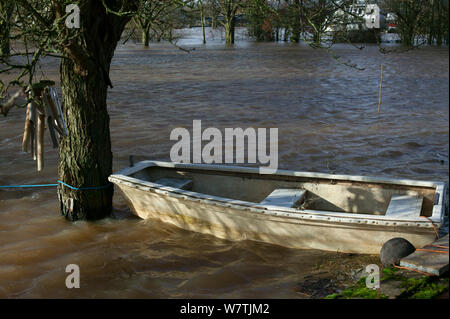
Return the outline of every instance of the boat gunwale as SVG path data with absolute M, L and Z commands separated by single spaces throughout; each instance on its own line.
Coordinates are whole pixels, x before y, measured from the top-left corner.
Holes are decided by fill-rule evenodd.
M 153 161 L 146 160 L 121 170 L 109 177 L 111 182 L 158 193 L 175 197 L 180 197 L 202 202 L 209 205 L 213 204 L 243 210 L 248 210 L 266 215 L 282 216 L 291 218 L 328 221 L 336 222 L 372 224 L 395 227 L 404 226 L 435 227 L 439 228 L 444 214 L 443 206 L 446 184 L 442 182 L 434 182 L 403 179 L 380 178 L 367 176 L 343 175 L 309 172 L 304 172 L 285 170 L 278 170 L 272 175 L 330 179 L 370 183 L 380 183 L 434 188 L 439 196 L 435 198 L 432 212 L 432 216 L 424 218 L 424 216 L 398 219 L 394 216 L 363 214 L 314 210 L 301 210 L 276 206 L 263 205 L 253 202 L 243 201 L 175 188 L 127 176 L 147 168 L 154 167 L 224 171 L 228 172 L 253 173 L 264 175 L 259 173 L 259 168 L 208 164 L 193 164 Z

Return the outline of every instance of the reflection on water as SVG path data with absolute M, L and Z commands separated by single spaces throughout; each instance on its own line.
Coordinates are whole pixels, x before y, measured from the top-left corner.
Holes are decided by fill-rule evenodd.
M 196 49 L 187 54 L 167 44 L 153 44 L 148 50 L 131 43 L 119 46 L 112 65 L 111 77 L 114 85 L 109 94 L 114 170 L 128 166 L 128 155 L 135 155 L 135 160 L 152 159 L 169 160 L 169 151 L 174 142 L 169 140 L 170 130 L 182 126 L 191 129 L 193 119 L 201 119 L 203 127 L 279 127 L 279 163 L 281 168 L 297 170 L 448 181 L 448 132 L 449 126 L 448 97 L 448 49 L 429 48 L 388 55 L 380 54 L 376 47 L 369 46 L 361 51 L 345 46 L 335 48 L 336 53 L 366 69 L 359 71 L 340 65 L 324 52 L 299 45 L 237 41 L 236 47 L 226 48 L 218 38 L 203 46 L 191 38 L 178 43 Z M 83 222 L 69 223 L 59 216 L 55 190 L 51 189 L 0 190 L 0 297 L 135 297 L 243 297 L 308 298 L 294 288 L 308 276 L 323 276 L 322 266 L 328 265 L 328 276 L 344 273 L 347 267 L 357 267 L 377 261 L 376 257 L 355 256 L 307 250 L 292 250 L 254 242 L 230 242 L 186 231 L 159 222 L 139 220 L 131 216 L 122 198 L 116 192 L 114 217 L 93 223 Z M 0 121 L 0 185 L 56 182 L 57 157 L 47 139 L 44 171 L 36 174 L 35 163 L 20 148 L 24 112 L 16 110 Z M 72 263 L 79 264 L 81 273 L 81 289 L 65 289 L 65 266 Z M 381 114 L 377 114 L 380 63 L 384 66 Z M 57 79 L 58 63 L 49 59 L 43 66 L 52 78 Z

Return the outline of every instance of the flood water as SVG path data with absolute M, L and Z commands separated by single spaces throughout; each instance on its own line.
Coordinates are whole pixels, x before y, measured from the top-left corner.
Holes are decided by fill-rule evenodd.
M 234 47 L 226 48 L 219 37 L 203 46 L 195 36 L 178 43 L 185 48 L 196 48 L 188 54 L 166 43 L 151 44 L 151 49 L 142 49 L 138 44 L 128 43 L 118 47 L 112 64 L 111 77 L 114 86 L 108 97 L 115 171 L 128 166 L 128 155 L 134 155 L 136 161 L 147 159 L 170 160 L 169 153 L 174 142 L 169 139 L 171 130 L 176 127 L 192 128 L 192 120 L 201 120 L 205 127 L 277 127 L 279 131 L 279 168 L 294 170 L 444 181 L 449 180 L 449 48 L 422 48 L 401 53 L 381 54 L 376 46 L 366 46 L 362 51 L 347 45 L 336 46 L 334 50 L 342 59 L 366 69 L 362 71 L 339 64 L 325 52 L 302 45 L 279 43 L 258 43 L 239 39 Z M 361 256 L 310 250 L 297 250 L 253 242 L 231 242 L 187 231 L 155 221 L 133 218 L 119 192 L 115 192 L 113 217 L 96 222 L 68 222 L 59 215 L 55 187 L 34 189 L 0 189 L 0 298 L 182 298 L 186 297 L 225 298 L 319 298 L 336 288 L 341 288 L 350 271 L 378 261 L 378 256 Z M 55 183 L 57 178 L 57 155 L 46 134 L 45 169 L 38 174 L 31 156 L 20 151 L 25 112 L 15 109 L 5 118 L 0 118 L 0 185 Z M 80 265 L 81 289 L 67 289 L 65 267 L 69 264 Z M 49 59 L 41 65 L 46 76 L 58 81 L 58 61 Z M 381 63 L 384 67 L 381 112 L 377 113 Z

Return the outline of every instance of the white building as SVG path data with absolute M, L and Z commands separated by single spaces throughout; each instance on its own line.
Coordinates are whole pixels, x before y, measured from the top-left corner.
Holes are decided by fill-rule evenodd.
M 368 29 L 380 29 L 382 26 L 382 22 L 384 19 L 383 15 L 381 13 L 380 7 L 376 4 L 368 4 L 365 9 L 364 19 L 365 23 L 365 27 Z
M 346 25 L 346 30 L 361 30 L 376 29 L 380 29 L 384 27 L 385 21 L 384 17 L 378 5 L 374 3 L 367 3 L 370 1 L 364 0 L 357 0 L 344 11 L 340 9 L 336 12 L 335 16 L 340 17 L 337 20 Z M 334 29 L 340 29 L 344 26 L 335 26 Z

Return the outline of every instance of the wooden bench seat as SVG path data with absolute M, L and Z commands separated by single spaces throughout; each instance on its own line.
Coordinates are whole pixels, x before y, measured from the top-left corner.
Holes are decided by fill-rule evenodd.
M 293 189 L 277 188 L 268 196 L 264 200 L 259 203 L 263 205 L 278 206 L 292 208 L 298 207 L 303 201 L 307 190 L 297 189 Z
M 170 178 L 161 178 L 157 180 L 153 183 L 159 184 L 165 186 L 182 189 L 185 190 L 191 190 L 192 188 L 192 180 L 190 179 Z
M 423 196 L 399 195 L 393 195 L 390 202 L 386 212 L 385 216 L 404 218 L 419 217 L 421 212 L 423 200 Z

